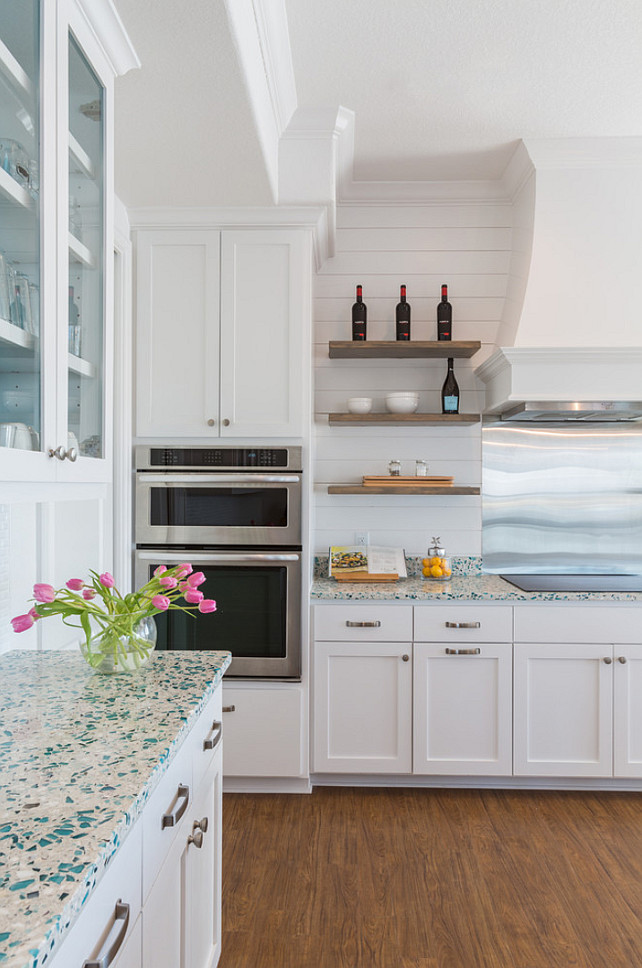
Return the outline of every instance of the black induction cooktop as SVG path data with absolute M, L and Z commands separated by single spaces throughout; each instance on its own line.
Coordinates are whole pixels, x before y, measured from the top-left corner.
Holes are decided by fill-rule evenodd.
M 642 592 L 642 575 L 608 574 L 503 574 L 499 576 L 524 591 L 611 592 Z

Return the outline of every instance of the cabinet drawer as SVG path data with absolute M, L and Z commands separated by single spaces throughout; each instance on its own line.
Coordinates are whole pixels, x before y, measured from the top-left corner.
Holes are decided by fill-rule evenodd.
M 191 735 L 178 752 L 145 807 L 142 818 L 143 828 L 143 901 L 146 899 L 169 850 L 175 838 L 191 816 L 190 808 L 193 800 Z
M 612 643 L 633 644 L 642 642 L 642 607 L 617 605 L 605 606 L 577 606 L 566 602 L 558 605 L 527 605 L 515 607 L 515 641 L 539 643 Z
M 413 624 L 412 606 L 386 603 L 371 602 L 367 604 L 316 606 L 314 613 L 315 639 L 323 641 L 411 641 Z
M 200 784 L 222 743 L 222 690 L 220 686 L 210 699 L 200 716 L 188 739 L 190 745 L 192 757 L 192 769 L 194 794 L 198 789 Z
M 415 607 L 415 641 L 438 642 L 512 642 L 512 606 L 476 605 L 459 605 L 454 603 L 446 605 Z
M 113 859 L 82 910 L 69 935 L 63 942 L 51 962 L 51 968 L 66 968 L 83 965 L 86 960 L 112 953 L 114 968 L 140 963 L 141 860 L 142 856 L 142 821 L 138 820 Z

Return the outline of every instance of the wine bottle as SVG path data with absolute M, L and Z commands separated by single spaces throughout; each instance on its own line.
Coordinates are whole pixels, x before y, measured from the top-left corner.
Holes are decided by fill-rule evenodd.
M 395 313 L 396 323 L 396 340 L 410 341 L 410 323 L 411 311 L 410 306 L 406 301 L 406 286 L 401 284 L 400 291 L 400 302 L 397 304 Z
M 437 310 L 437 332 L 439 341 L 452 339 L 452 307 L 448 299 L 448 288 L 446 284 L 442 284 L 441 289 L 441 301 L 438 305 Z
M 367 312 L 367 308 L 362 299 L 362 286 L 357 284 L 356 291 L 356 301 L 352 307 L 352 341 L 366 341 Z
M 459 387 L 454 374 L 453 365 L 453 358 L 448 358 L 448 368 L 447 375 L 442 388 L 442 413 L 447 414 L 457 414 L 459 411 Z

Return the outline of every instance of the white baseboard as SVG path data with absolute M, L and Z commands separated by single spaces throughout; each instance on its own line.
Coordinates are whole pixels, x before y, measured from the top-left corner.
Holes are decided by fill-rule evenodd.
M 548 777 L 519 777 L 509 776 L 503 777 L 449 776 L 375 775 L 313 774 L 311 778 L 312 786 L 391 787 L 426 788 L 495 789 L 589 791 L 620 791 L 637 792 L 642 791 L 642 779 L 628 778 L 594 778 L 574 777 L 570 778 Z
M 299 794 L 309 794 L 313 790 L 309 777 L 295 778 L 271 777 L 223 777 L 223 793 L 276 793 Z

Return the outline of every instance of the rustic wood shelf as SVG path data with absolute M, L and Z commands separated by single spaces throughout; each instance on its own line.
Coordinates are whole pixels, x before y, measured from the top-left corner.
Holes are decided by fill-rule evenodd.
M 413 413 L 409 414 L 381 413 L 355 414 L 348 412 L 330 413 L 328 417 L 329 424 L 408 425 L 457 424 L 474 424 L 480 421 L 480 414 L 467 414 Z
M 476 340 L 464 341 L 348 341 L 329 341 L 329 357 L 335 359 L 412 358 L 416 359 L 423 358 L 471 358 L 481 347 L 481 342 Z
M 362 495 L 369 494 L 418 495 L 480 495 L 480 488 L 473 486 L 437 486 L 427 487 L 412 486 L 411 488 L 391 485 L 374 486 L 352 485 L 328 485 L 328 494 L 345 494 Z

